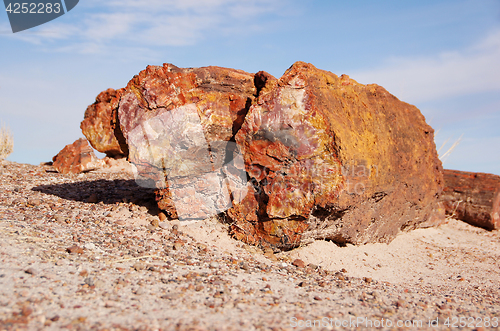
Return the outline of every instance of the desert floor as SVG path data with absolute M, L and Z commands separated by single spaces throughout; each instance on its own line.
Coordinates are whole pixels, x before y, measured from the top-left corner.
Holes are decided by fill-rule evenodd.
M 489 232 L 452 219 L 437 227 L 402 233 L 390 244 L 339 247 L 331 242 L 321 240 L 288 252 L 274 254 L 246 245 L 229 237 L 226 226 L 213 219 L 195 222 L 158 222 L 151 189 L 138 187 L 130 173 L 124 170 L 96 171 L 78 175 L 61 175 L 48 166 L 36 166 L 0 161 L 0 330 L 330 330 L 393 330 L 500 329 L 500 235 L 498 231 Z

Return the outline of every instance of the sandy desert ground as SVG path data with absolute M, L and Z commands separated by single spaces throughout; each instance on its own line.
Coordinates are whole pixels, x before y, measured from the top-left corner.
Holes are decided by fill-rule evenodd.
M 61 175 L 48 166 L 36 166 L 0 161 L 0 330 L 350 330 L 436 330 L 459 329 L 475 330 L 500 329 L 500 235 L 498 231 L 489 232 L 452 219 L 437 227 L 402 233 L 391 243 L 340 247 L 329 241 L 318 241 L 291 251 L 274 254 L 236 241 L 227 235 L 227 227 L 214 219 L 197 222 L 159 222 L 150 189 L 138 187 L 128 171 L 96 171 L 78 175 Z

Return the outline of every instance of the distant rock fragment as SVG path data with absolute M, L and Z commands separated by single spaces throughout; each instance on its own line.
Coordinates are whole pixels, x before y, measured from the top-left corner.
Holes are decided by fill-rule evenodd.
M 111 88 L 100 93 L 96 98 L 95 104 L 89 105 L 85 113 L 84 119 L 81 123 L 80 127 L 83 133 L 93 147 L 100 152 L 105 153 L 110 157 L 123 157 L 127 155 L 128 151 L 125 140 L 123 137 L 118 120 L 117 112 L 119 101 L 124 89 L 115 90 Z
M 445 206 L 446 214 L 452 217 L 466 222 L 472 225 L 484 228 L 488 230 L 493 230 L 500 229 L 500 176 L 492 174 L 469 172 L 444 169 L 444 177 L 445 187 L 440 199 Z
M 80 138 L 73 143 L 64 147 L 57 155 L 53 157 L 53 167 L 59 172 L 65 174 L 71 173 L 75 174 L 92 170 L 98 169 L 104 166 L 104 162 L 96 157 L 95 153 L 89 145 L 87 140 L 83 138 Z

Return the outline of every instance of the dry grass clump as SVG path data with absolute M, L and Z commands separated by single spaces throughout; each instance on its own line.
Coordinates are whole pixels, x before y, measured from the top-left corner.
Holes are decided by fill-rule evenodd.
M 14 141 L 13 142 L 13 137 L 10 131 L 6 126 L 2 124 L 0 128 L 0 160 L 7 158 L 13 151 Z
M 458 145 L 461 141 L 463 137 L 463 133 L 452 145 L 446 152 L 442 153 L 441 152 L 445 146 L 446 146 L 450 139 L 449 137 L 446 141 L 445 140 L 439 149 L 438 150 L 439 159 L 444 163 L 451 153 Z M 439 132 L 439 130 L 437 130 L 435 134 L 436 137 Z

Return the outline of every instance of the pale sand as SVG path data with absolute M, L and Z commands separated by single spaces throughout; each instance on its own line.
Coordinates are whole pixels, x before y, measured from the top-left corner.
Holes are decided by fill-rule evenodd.
M 495 288 L 500 290 L 500 235 L 499 231 L 488 231 L 474 227 L 458 220 L 448 219 L 444 224 L 435 228 L 420 229 L 401 233 L 389 244 L 379 243 L 356 246 L 349 244 L 343 248 L 330 241 L 318 240 L 310 244 L 290 251 L 277 254 L 278 259 L 291 262 L 296 259 L 302 259 L 306 264 L 314 264 L 326 270 L 337 271 L 345 269 L 348 276 L 362 278 L 367 277 L 375 280 L 401 284 L 439 285 L 455 281 L 457 286 L 464 287 Z M 192 236 L 198 241 L 215 246 L 226 252 L 243 252 L 243 244 L 229 236 L 225 226 L 212 220 L 196 222 L 178 222 L 181 230 Z M 261 254 L 254 254 L 257 259 L 267 261 Z M 259 249 L 249 249 L 260 253 Z

